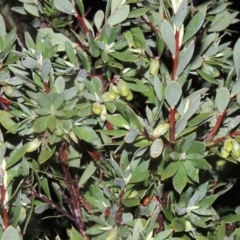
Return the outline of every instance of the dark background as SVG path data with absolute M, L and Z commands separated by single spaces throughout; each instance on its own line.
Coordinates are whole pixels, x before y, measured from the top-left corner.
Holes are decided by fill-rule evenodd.
M 103 0 L 83 0 L 84 5 L 85 7 L 85 11 L 89 10 L 88 17 L 93 17 L 96 11 L 100 9 L 104 10 L 105 8 L 106 2 Z M 240 35 L 239 32 L 240 26 L 240 22 L 229 27 L 232 31 L 233 29 L 232 36 L 226 36 L 225 40 L 227 41 L 231 41 L 235 42 Z M 231 9 L 236 10 L 240 12 L 240 0 L 230 0 L 229 2 L 233 3 L 232 4 L 230 7 Z M 196 0 L 196 2 L 200 3 L 204 1 L 202 0 Z M 238 17 L 240 20 L 240 13 Z

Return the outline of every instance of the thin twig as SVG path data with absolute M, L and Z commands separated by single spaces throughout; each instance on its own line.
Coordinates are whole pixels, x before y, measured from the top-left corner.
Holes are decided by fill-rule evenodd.
M 225 116 L 227 111 L 226 110 L 220 115 L 219 116 L 217 120 L 217 123 L 215 125 L 207 135 L 205 139 L 207 141 L 211 141 L 215 136 L 220 128 Z

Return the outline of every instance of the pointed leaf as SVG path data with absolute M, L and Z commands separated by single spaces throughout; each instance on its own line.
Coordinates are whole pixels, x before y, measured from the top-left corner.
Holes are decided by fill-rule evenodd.
M 38 158 L 38 162 L 41 164 L 48 160 L 48 159 L 52 157 L 55 152 L 56 146 L 55 146 L 51 149 L 47 146 L 45 146 L 42 150 Z
M 86 168 L 81 176 L 80 180 L 79 181 L 78 186 L 81 188 L 94 173 L 96 170 L 97 169 L 93 161 L 91 162 L 90 162 Z
M 171 83 L 167 85 L 165 92 L 165 96 L 166 100 L 172 109 L 173 108 L 178 104 L 178 103 L 182 95 L 182 89 L 181 85 L 177 82 L 175 81 L 171 81 L 173 82 L 169 82 Z
M 216 108 L 217 108 L 220 114 L 222 114 L 226 109 L 229 103 L 230 99 L 230 94 L 228 89 L 224 87 L 217 89 L 217 91 L 215 101 Z
M 206 8 L 199 10 L 192 18 L 189 23 L 187 27 L 186 28 L 185 33 L 183 39 L 183 43 L 190 39 L 190 38 L 196 34 L 201 27 L 204 22 L 204 21 L 206 14 Z
M 183 56 L 180 57 L 182 58 L 180 58 L 177 70 L 177 76 L 181 76 L 180 75 L 189 64 L 190 60 L 191 61 L 194 51 L 195 46 L 195 42 L 193 40 L 192 42 L 188 47 L 185 51 Z
M 110 26 L 113 26 L 122 22 L 128 17 L 130 10 L 129 5 L 122 5 L 116 9 L 110 16 L 107 21 Z
M 150 148 L 150 155 L 152 158 L 156 158 L 160 156 L 163 150 L 163 143 L 162 139 L 155 139 L 152 144 Z
M 181 30 L 180 29 L 184 21 L 188 11 L 188 4 L 187 0 L 183 0 L 181 4 L 177 10 L 174 21 L 175 21 L 175 25 L 177 29 L 177 30 Z
M 53 4 L 56 9 L 64 13 L 71 15 L 75 14 L 75 10 L 73 5 L 70 1 L 66 0 L 53 0 Z
M 187 174 L 184 167 L 183 168 L 183 164 L 180 163 L 180 165 L 176 174 L 174 175 L 173 180 L 173 185 L 175 189 L 178 193 L 181 193 L 185 186 L 186 186 L 188 179 Z
M 161 24 L 160 29 L 161 35 L 165 43 L 171 52 L 174 59 L 175 55 L 176 47 L 174 33 L 173 28 L 169 22 L 165 19 L 164 19 Z
M 104 20 L 104 12 L 102 10 L 98 10 L 94 16 L 94 23 L 98 31 L 100 30 Z
M 233 55 L 234 65 L 237 77 L 238 79 L 240 76 L 240 39 L 238 39 L 234 46 L 233 53 Z
M 20 237 L 19 233 L 16 228 L 11 227 L 13 226 L 8 226 L 7 229 L 5 229 L 2 235 L 1 240 L 19 240 L 23 238 L 21 237 Z

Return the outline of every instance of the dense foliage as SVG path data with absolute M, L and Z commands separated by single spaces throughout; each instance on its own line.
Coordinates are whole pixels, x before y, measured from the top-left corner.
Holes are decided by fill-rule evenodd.
M 240 239 L 239 223 L 240 219 L 240 193 L 235 185 L 239 174 L 240 150 L 240 40 L 233 43 L 225 41 L 225 35 L 231 37 L 230 25 L 238 22 L 236 11 L 230 9 L 231 5 L 227 0 L 205 1 L 181 0 L 106 0 L 97 8 L 88 9 L 82 0 L 19 0 L 11 5 L 11 1 L 3 1 L 0 19 L 0 83 L 1 87 L 0 112 L 1 133 L 0 138 L 0 188 L 1 196 L 0 239 L 62 239 L 135 240 L 194 239 L 203 240 Z

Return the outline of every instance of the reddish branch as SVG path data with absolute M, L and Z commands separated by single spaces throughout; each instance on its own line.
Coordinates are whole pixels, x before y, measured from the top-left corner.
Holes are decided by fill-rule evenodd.
M 115 214 L 115 221 L 117 225 L 121 225 L 122 221 L 122 218 L 123 206 L 121 201 L 124 195 L 124 190 L 121 190 L 119 195 L 119 199 L 118 208 Z
M 179 30 L 177 30 L 175 34 L 175 55 L 173 57 L 173 61 L 172 76 L 172 80 L 176 81 L 177 79 L 177 69 L 178 65 L 179 51 Z
M 79 11 L 75 8 L 75 16 L 77 19 L 78 23 L 80 27 L 84 33 L 84 34 L 88 34 L 89 32 L 89 30 L 85 23 L 84 18 L 80 15 Z
M 49 94 L 50 92 L 49 84 L 48 81 L 44 81 L 44 86 L 46 94 Z
M 67 186 L 67 190 L 69 194 L 69 205 L 74 221 L 73 221 L 77 229 L 81 234 L 81 235 L 87 239 L 89 239 L 85 232 L 85 226 L 82 215 L 81 208 L 81 204 L 83 205 L 85 209 L 89 210 L 91 209 L 90 205 L 85 205 L 86 201 L 83 196 L 80 192 L 78 186 L 77 182 L 74 180 L 68 170 L 67 159 L 67 153 L 63 145 L 58 150 L 59 155 L 59 159 L 61 163 L 63 171 L 63 175 Z
M 169 140 L 171 143 L 175 142 L 175 119 L 176 109 L 174 108 L 170 108 L 169 118 L 170 128 L 170 135 Z
M 4 227 L 5 230 L 9 225 L 9 219 L 8 210 L 6 205 L 6 201 L 5 196 L 6 198 L 6 192 L 7 192 L 5 187 L 3 183 L 2 183 L 0 187 L 1 191 L 1 197 L 2 211 L 2 215 Z M 2 178 L 4 175 L 3 173 Z
M 179 42 L 180 35 L 179 34 L 179 30 L 177 30 L 175 34 L 175 53 L 172 57 L 173 61 L 172 74 L 172 79 L 173 81 L 177 81 L 177 70 L 178 66 L 179 50 L 180 45 Z M 169 116 L 170 128 L 170 135 L 169 139 L 171 143 L 174 142 L 175 142 L 175 117 L 176 111 L 175 106 L 174 108 L 170 108 Z
M 66 217 L 71 221 L 75 221 L 74 220 L 73 216 L 72 216 L 67 212 L 64 210 L 51 200 L 36 192 L 34 188 L 32 186 L 31 193 L 32 196 L 37 198 L 41 200 L 45 203 L 47 203 L 51 204 L 52 208 L 53 208 L 57 211 L 59 212 Z
M 221 126 L 222 123 L 226 114 L 226 110 L 218 117 L 217 122 L 215 125 L 207 135 L 205 139 L 206 141 L 210 141 L 214 138 L 218 131 Z
M 214 141 L 209 144 L 206 145 L 210 147 L 216 145 L 220 143 L 223 143 L 230 135 L 231 138 L 235 138 L 235 137 L 240 135 L 240 131 L 236 131 L 232 133 L 228 136 L 225 136 L 217 139 L 217 140 Z

